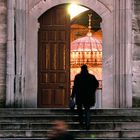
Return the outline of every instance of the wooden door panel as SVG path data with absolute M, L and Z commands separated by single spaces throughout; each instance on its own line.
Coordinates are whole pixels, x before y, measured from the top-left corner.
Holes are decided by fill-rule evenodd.
M 65 72 L 58 71 L 57 73 L 55 72 L 56 73 L 52 72 L 42 72 L 40 75 L 40 81 L 43 81 L 40 83 L 40 87 L 41 85 L 44 86 L 46 85 L 44 84 L 48 84 L 49 87 L 49 83 L 52 84 L 53 82 L 54 85 L 58 83 L 61 85 L 61 83 L 67 82 L 66 81 L 66 76 Z
M 66 98 L 65 93 L 66 91 L 63 89 L 57 88 L 59 89 L 53 89 L 55 90 L 49 89 L 44 89 L 42 90 L 40 95 L 42 95 L 40 97 L 42 98 L 40 98 L 42 106 L 51 107 L 57 107 L 55 106 L 60 107 L 62 107 L 62 104 L 65 104 L 65 99 L 66 101 L 65 96 Z
M 47 89 L 43 89 L 41 92 L 41 96 L 40 94 L 41 98 L 42 99 L 40 99 L 42 104 L 45 105 L 51 105 L 52 101 L 51 100 L 52 90 L 50 89 L 51 90 Z M 46 95 L 46 93 L 47 93 L 47 94 Z
M 41 64 L 41 69 L 43 70 L 52 69 L 50 70 L 57 69 L 65 69 L 66 63 L 66 54 L 65 50 L 66 52 L 66 47 L 64 43 L 54 43 L 46 44 L 48 43 L 44 44 L 43 42 L 42 49 L 41 48 L 42 55 L 40 57 L 41 61 L 40 66 Z M 63 57 L 60 59 L 58 58 Z M 49 46 L 51 47 L 48 47 Z
M 65 5 L 61 5 L 51 9 L 42 15 L 39 19 L 40 27 L 38 35 L 39 35 L 38 40 L 38 53 L 39 51 L 38 58 L 38 107 L 66 107 L 68 104 L 69 93 L 70 89 L 69 78 L 69 68 L 70 64 L 69 51 L 70 45 L 69 41 L 70 25 L 70 18 L 66 11 L 66 7 Z
M 65 103 L 65 90 L 63 89 L 59 89 L 54 91 L 56 92 L 53 94 L 55 94 L 54 98 L 55 96 L 54 103 L 55 105 L 60 106 L 60 105 Z M 59 100 L 58 101 L 58 99 L 59 99 Z

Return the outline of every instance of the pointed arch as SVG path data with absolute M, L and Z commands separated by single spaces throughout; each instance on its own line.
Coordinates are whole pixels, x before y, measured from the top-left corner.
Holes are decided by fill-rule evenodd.
M 38 19 L 43 13 L 52 7 L 53 7 L 57 5 L 71 3 L 73 2 L 70 0 L 59 0 L 55 1 L 49 0 L 46 1 L 42 0 L 39 2 L 30 9 L 29 12 L 33 17 Z M 89 8 L 93 10 L 101 16 L 102 18 L 107 14 L 111 12 L 111 9 L 108 8 L 107 5 L 104 4 L 97 0 L 91 0 L 93 1 L 85 0 L 80 0 L 74 3 L 81 5 L 82 5 Z

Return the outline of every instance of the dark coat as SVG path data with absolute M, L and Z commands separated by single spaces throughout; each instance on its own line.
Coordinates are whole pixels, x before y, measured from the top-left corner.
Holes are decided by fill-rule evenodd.
M 76 75 L 74 80 L 74 84 L 72 92 L 72 97 L 76 97 L 76 102 L 77 106 L 79 104 L 83 104 L 85 106 L 94 106 L 95 102 L 95 94 L 96 90 L 99 85 L 99 83 L 95 76 L 91 74 L 90 74 L 87 72 L 81 72 L 81 73 Z

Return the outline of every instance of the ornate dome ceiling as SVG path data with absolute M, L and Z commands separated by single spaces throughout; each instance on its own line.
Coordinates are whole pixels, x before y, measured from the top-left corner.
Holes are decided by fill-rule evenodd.
M 91 36 L 87 36 L 74 40 L 71 44 L 71 52 L 93 52 L 102 51 L 102 42 L 96 38 Z

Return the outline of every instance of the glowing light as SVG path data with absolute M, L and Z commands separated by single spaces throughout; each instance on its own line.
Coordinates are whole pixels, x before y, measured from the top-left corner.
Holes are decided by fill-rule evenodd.
M 70 15 L 71 19 L 83 12 L 88 10 L 88 9 L 82 6 L 78 5 L 74 3 L 70 4 L 70 6 L 68 7 L 68 11 Z

